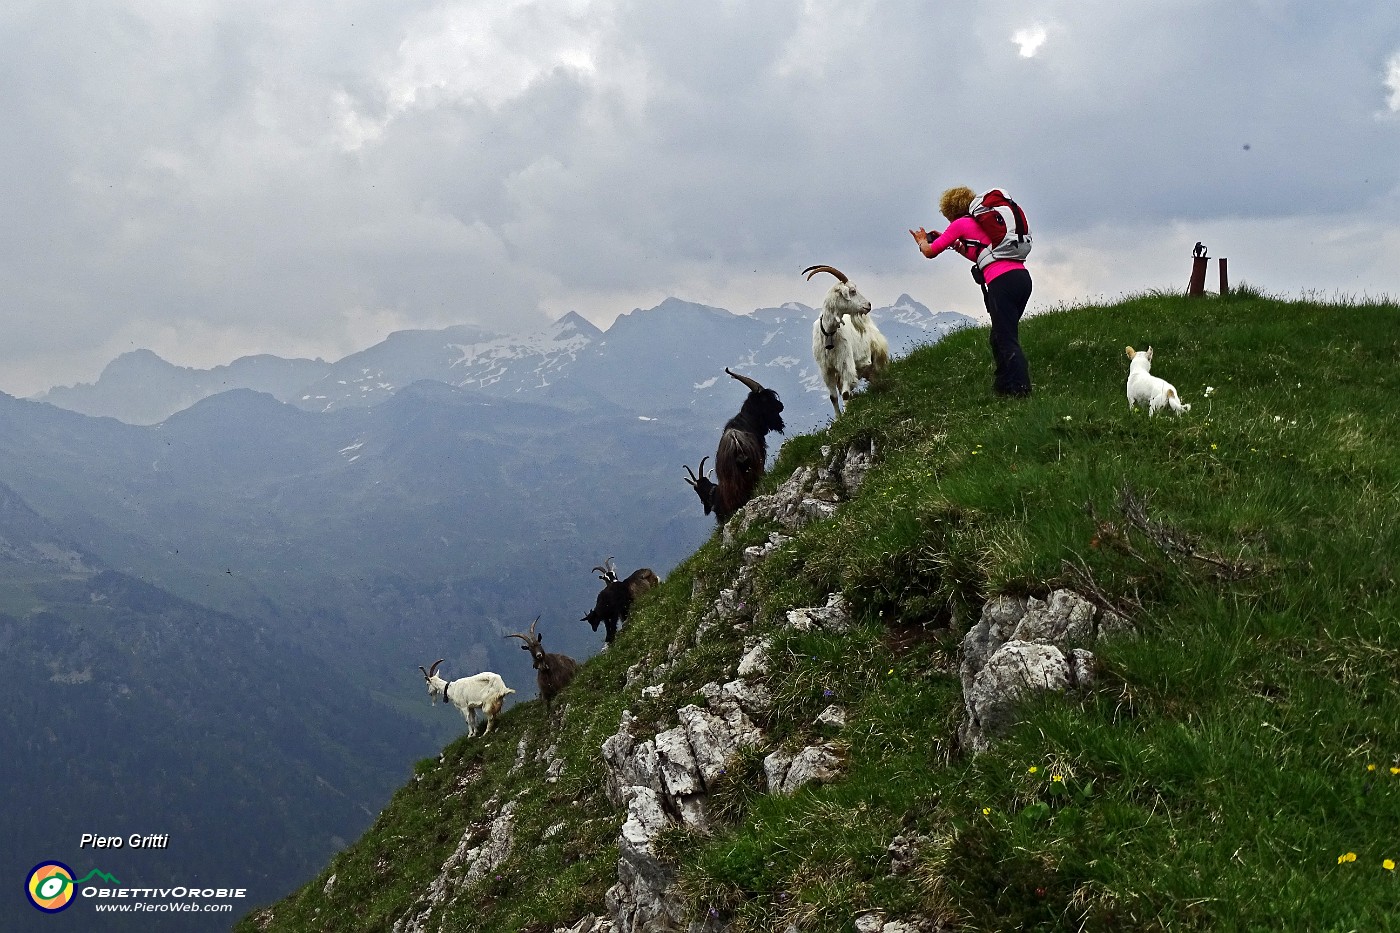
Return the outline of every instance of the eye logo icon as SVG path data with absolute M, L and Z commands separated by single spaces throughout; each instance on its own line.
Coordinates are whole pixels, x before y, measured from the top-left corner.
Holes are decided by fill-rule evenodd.
M 65 909 L 72 903 L 75 893 L 75 887 L 72 868 L 60 862 L 54 861 L 46 861 L 34 867 L 29 874 L 26 889 L 29 900 L 36 909 L 48 913 L 56 913 Z

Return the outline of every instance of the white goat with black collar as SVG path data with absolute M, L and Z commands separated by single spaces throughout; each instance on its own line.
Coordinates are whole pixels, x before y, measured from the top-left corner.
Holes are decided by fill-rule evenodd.
M 843 273 L 829 265 L 816 265 L 803 271 L 809 281 L 817 272 L 828 272 L 837 279 L 825 297 L 819 318 L 813 323 L 812 352 L 837 417 L 842 413 L 841 401 L 851 398 L 860 378 L 871 379 L 887 365 L 889 356 L 888 342 L 869 318 L 871 303 Z
M 435 703 L 440 696 L 444 703 L 451 703 L 461 712 L 469 727 L 468 737 L 477 737 L 476 711 L 480 711 L 485 720 L 485 729 L 479 734 L 483 736 L 491 731 L 495 718 L 500 712 L 505 697 L 517 691 L 505 686 L 503 679 L 497 673 L 485 672 L 451 681 L 445 680 L 437 674 L 438 666 L 446 659 L 438 659 L 429 670 L 419 666 L 425 678 L 429 694 Z

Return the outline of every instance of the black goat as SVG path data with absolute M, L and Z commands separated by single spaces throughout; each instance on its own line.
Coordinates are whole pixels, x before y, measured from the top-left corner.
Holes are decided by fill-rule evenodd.
M 605 643 L 611 644 L 615 638 L 618 624 L 626 620 L 636 597 L 659 584 L 659 578 L 650 568 L 642 568 L 635 571 L 625 579 L 619 579 L 613 564 L 613 558 L 609 557 L 603 566 L 593 568 L 604 583 L 604 588 L 598 595 L 593 609 L 581 619 L 590 623 L 592 629 L 596 632 L 600 623 L 605 625 Z
M 552 715 L 552 701 L 571 681 L 577 672 L 578 664 L 574 659 L 562 654 L 545 652 L 542 646 L 542 635 L 535 633 L 535 627 L 539 620 L 538 615 L 531 626 L 528 634 L 516 633 L 507 634 L 504 638 L 520 638 L 524 643 L 522 649 L 531 652 L 533 666 L 537 673 L 537 684 L 546 706 L 547 715 Z
M 683 465 L 689 475 L 685 481 L 695 490 L 703 505 L 705 514 L 709 515 L 713 511 L 715 491 L 718 485 L 705 474 L 705 463 L 708 459 L 707 455 L 700 462 L 698 469 L 699 476 L 687 465 Z
M 753 491 L 766 469 L 767 444 L 766 436 L 771 430 L 783 434 L 785 427 L 781 414 L 784 407 L 776 391 L 764 387 L 753 379 L 733 372 L 726 367 L 725 372 L 748 387 L 750 391 L 739 412 L 725 424 L 715 457 L 716 482 L 704 477 L 704 460 L 701 461 L 701 475 L 685 480 L 695 489 L 708 515 L 712 510 L 721 525 L 751 498 Z

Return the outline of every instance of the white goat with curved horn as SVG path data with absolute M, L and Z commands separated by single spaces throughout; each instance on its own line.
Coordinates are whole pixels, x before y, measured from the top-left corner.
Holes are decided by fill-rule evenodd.
M 860 378 L 871 379 L 888 364 L 889 354 L 888 342 L 869 318 L 871 304 L 845 274 L 830 265 L 814 265 L 802 271 L 809 281 L 819 272 L 826 272 L 838 279 L 825 296 L 820 316 L 813 324 L 813 357 L 821 373 L 837 418 L 842 413 L 841 402 L 851 397 Z
M 428 691 L 434 702 L 441 696 L 443 703 L 451 703 L 461 712 L 469 727 L 468 737 L 477 737 L 476 711 L 480 711 L 485 721 L 485 727 L 480 736 L 489 733 L 493 727 L 495 718 L 500 712 L 505 697 L 517 691 L 505 686 L 503 679 L 494 672 L 483 672 L 469 677 L 448 681 L 437 675 L 437 669 L 446 659 L 439 659 L 432 664 L 431 669 L 420 668 L 427 683 Z

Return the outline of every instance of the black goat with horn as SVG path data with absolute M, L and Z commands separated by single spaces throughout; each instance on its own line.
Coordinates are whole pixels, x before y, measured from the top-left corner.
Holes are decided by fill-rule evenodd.
M 528 633 L 513 633 L 503 636 L 507 638 L 520 638 L 524 643 L 521 649 L 531 652 L 532 664 L 537 673 L 537 684 L 541 695 L 545 702 L 547 715 L 552 715 L 552 701 L 571 681 L 577 672 L 578 664 L 574 659 L 562 654 L 545 652 L 542 646 L 542 635 L 536 633 L 535 628 L 540 618 L 538 615 L 531 625 Z
M 598 594 L 594 608 L 581 619 L 588 622 L 596 633 L 599 624 L 605 625 L 605 643 L 611 644 L 615 638 L 618 625 L 626 620 L 635 598 L 659 584 L 659 577 L 649 568 L 638 569 L 624 579 L 619 579 L 611 555 L 603 565 L 592 568 L 604 583 L 604 589 Z
M 713 511 L 719 523 L 723 523 L 749 500 L 766 467 L 767 446 L 766 435 L 773 430 L 783 434 L 785 427 L 781 414 L 784 407 L 776 391 L 764 387 L 754 379 L 735 373 L 726 367 L 725 373 L 751 389 L 739 412 L 725 424 L 715 457 L 716 480 L 712 482 L 704 476 L 704 460 L 701 461 L 701 474 L 686 480 L 695 490 L 705 507 L 706 515 Z

